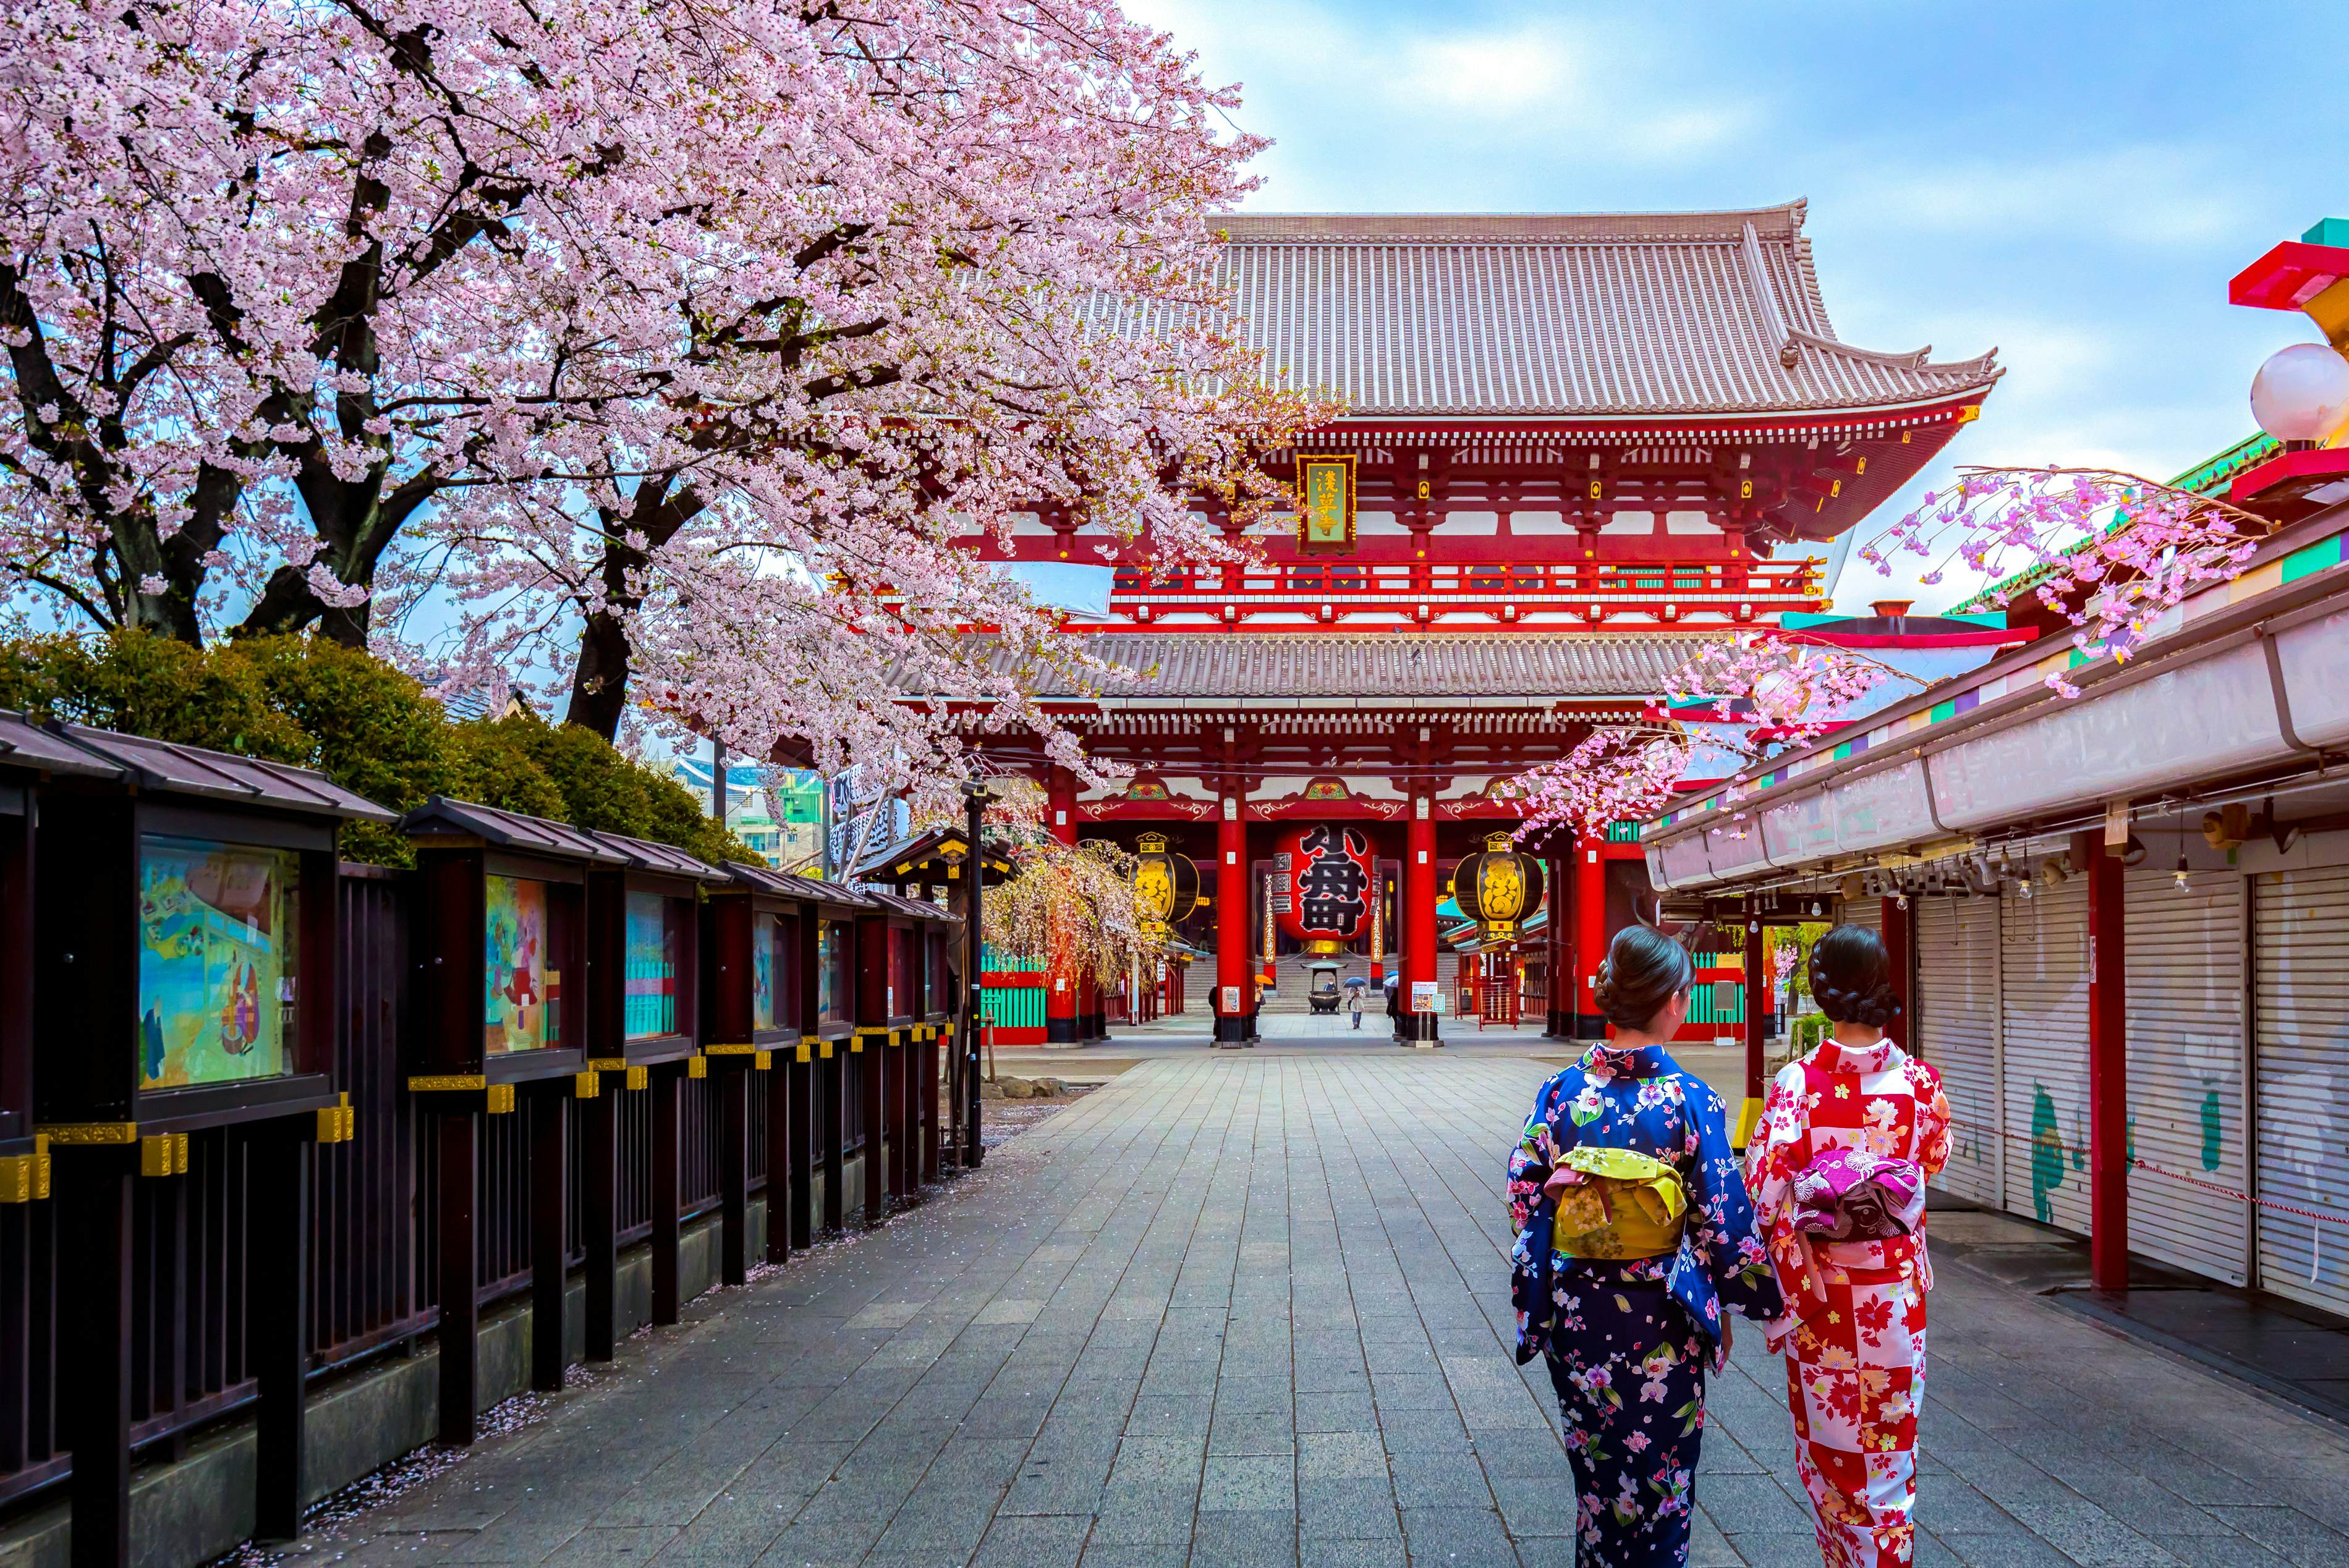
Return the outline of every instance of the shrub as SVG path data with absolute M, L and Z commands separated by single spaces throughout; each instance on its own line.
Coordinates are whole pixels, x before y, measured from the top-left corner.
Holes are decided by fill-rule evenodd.
M 316 769 L 337 783 L 394 811 L 406 811 L 436 794 L 678 845 L 707 860 L 756 860 L 747 847 L 704 813 L 692 793 L 654 767 L 629 758 L 599 737 L 574 726 L 551 726 L 531 715 L 455 724 L 419 681 L 370 655 L 319 638 L 248 638 L 202 650 L 141 631 L 88 639 L 59 634 L 0 642 L 0 706 L 22 710 L 38 722 L 55 718 Z M 394 866 L 413 863 L 408 840 L 394 829 L 355 822 L 345 827 L 341 848 L 350 858 Z

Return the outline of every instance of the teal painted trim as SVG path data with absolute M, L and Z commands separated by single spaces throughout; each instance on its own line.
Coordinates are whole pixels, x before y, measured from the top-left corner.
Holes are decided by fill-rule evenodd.
M 1633 821 L 1619 820 L 1610 823 L 1607 830 L 1606 842 L 1638 842 L 1641 825 Z
M 1006 1027 L 1041 1027 L 1045 1020 L 1045 989 L 1037 986 L 1000 987 L 989 986 L 983 989 L 982 1012 L 985 1022 Z
M 2325 217 L 2303 232 L 2302 242 L 2337 247 L 2349 247 L 2349 219 Z
M 1742 1024 L 1745 1021 L 1744 987 L 1743 983 L 1730 983 L 1731 995 L 1725 1006 L 1715 998 L 1721 983 L 1699 984 L 1691 991 L 1688 1022 L 1698 1024 Z
M 2286 584 L 2341 563 L 2344 559 L 2344 535 L 2337 535 L 2299 550 L 2285 557 L 2281 564 L 2281 582 Z
M 1953 698 L 1935 705 L 1929 711 L 1929 723 L 1939 723 L 1953 717 L 1955 713 L 1955 700 Z

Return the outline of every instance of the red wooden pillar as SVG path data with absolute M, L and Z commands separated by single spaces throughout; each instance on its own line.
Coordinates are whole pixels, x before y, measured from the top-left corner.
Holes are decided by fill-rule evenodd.
M 1909 1010 L 1912 1002 L 1910 978 L 1914 971 L 1913 960 L 1912 910 L 1899 897 L 1881 900 L 1881 934 L 1889 961 L 1890 979 L 1901 1010 L 1886 1027 L 1887 1036 L 1906 1048 L 1911 1036 L 1909 1025 Z
M 1072 1043 L 1080 1037 L 1080 989 L 1075 977 L 1062 970 L 1056 956 L 1048 967 L 1046 1006 L 1047 1040 L 1053 1043 Z M 1074 778 L 1067 769 L 1055 766 L 1047 774 L 1047 827 L 1056 839 L 1068 845 L 1076 842 L 1076 815 Z
M 1760 1118 L 1764 1085 L 1764 1039 L 1769 1013 L 1766 977 L 1766 954 L 1765 931 L 1758 918 L 1747 917 L 1744 944 L 1744 1098 L 1733 1142 L 1735 1148 L 1744 1149 Z
M 2072 857 L 2088 866 L 2088 1022 L 2092 1284 L 2100 1290 L 2127 1290 L 2128 1214 L 2127 1095 L 2126 1052 L 2124 871 L 2119 854 L 2093 842 Z
M 1596 1004 L 1592 984 L 1607 950 L 1604 835 L 1578 834 L 1576 843 L 1574 912 L 1575 930 L 1574 980 L 1572 1006 L 1574 1037 L 1585 1039 L 1606 1038 L 1606 1023 Z
M 1549 914 L 1546 923 L 1547 991 L 1545 1035 L 1549 1037 L 1571 1038 L 1574 1031 L 1575 975 L 1573 971 L 1571 923 L 1575 905 L 1568 857 L 1553 855 L 1547 860 L 1545 879 Z
M 1421 1001 L 1432 993 L 1439 975 L 1437 919 L 1437 862 L 1432 795 L 1423 788 L 1413 792 L 1406 836 L 1402 944 L 1404 1039 L 1416 1046 L 1440 1045 L 1439 1015 L 1431 1007 L 1423 1010 Z
M 1236 774 L 1225 779 L 1218 831 L 1217 873 L 1215 897 L 1216 947 L 1216 1040 L 1219 1046 L 1242 1046 L 1249 1039 L 1254 1008 L 1250 944 L 1252 903 L 1242 783 Z

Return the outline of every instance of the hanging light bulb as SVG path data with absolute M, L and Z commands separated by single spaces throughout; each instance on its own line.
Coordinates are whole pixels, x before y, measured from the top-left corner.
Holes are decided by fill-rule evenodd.
M 2176 889 L 2180 892 L 2189 891 L 2189 870 L 2187 857 L 2181 852 L 2178 860 L 2174 874 L 2174 884 Z
M 2019 884 L 2019 895 L 2023 899 L 2030 899 L 2033 895 L 2033 880 L 2027 866 L 2021 874 Z

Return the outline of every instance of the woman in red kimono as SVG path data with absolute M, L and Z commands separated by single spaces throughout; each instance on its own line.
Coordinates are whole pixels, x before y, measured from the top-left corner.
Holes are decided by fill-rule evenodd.
M 1788 1312 L 1764 1329 L 1771 1350 L 1785 1353 L 1799 1472 L 1814 1507 L 1818 1539 L 1826 1568 L 1907 1568 L 1913 1557 L 1914 1449 L 1925 1374 L 1926 1295 L 1932 1283 L 1924 1236 L 1925 1182 L 1947 1162 L 1951 1116 L 1936 1071 L 1910 1057 L 1883 1032 L 1899 1010 L 1882 940 L 1866 928 L 1837 926 L 1815 944 L 1808 972 L 1811 993 L 1834 1027 L 1830 1038 L 1776 1075 L 1747 1150 L 1745 1177 Z

